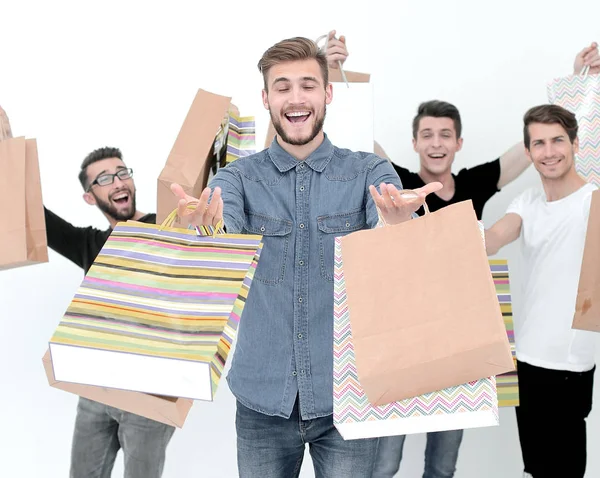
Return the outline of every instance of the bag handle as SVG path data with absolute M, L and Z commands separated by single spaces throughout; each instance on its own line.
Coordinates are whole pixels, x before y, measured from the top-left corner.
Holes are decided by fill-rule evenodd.
M 418 197 L 414 190 L 408 189 L 404 189 L 400 191 L 399 191 L 401 196 L 405 197 L 406 198 L 414 198 Z M 376 206 L 378 214 L 379 220 L 383 223 L 384 227 L 388 225 L 384 218 L 383 217 L 380 210 L 378 206 Z M 426 202 L 425 200 L 422 207 L 424 208 L 425 215 L 431 214 L 430 213 L 430 211 Z
M 223 228 L 223 219 L 220 219 L 216 226 L 194 226 L 198 236 L 210 236 L 214 237 L 219 234 L 224 234 L 225 232 Z M 166 228 L 172 228 L 176 218 L 178 217 L 178 209 L 174 209 L 164 220 L 160 226 L 158 231 L 162 231 Z M 193 211 L 198 204 L 197 200 L 187 203 L 186 209 L 189 211 Z
M 315 44 L 316 43 L 318 47 L 320 42 L 321 43 L 324 39 L 326 41 L 325 42 L 324 46 L 318 48 L 326 55 L 327 50 L 329 41 L 329 34 L 325 34 L 320 36 L 315 40 Z M 349 83 L 346 77 L 342 64 L 340 60 L 337 61 L 339 67 L 342 78 L 348 89 L 349 87 Z M 333 38 L 337 39 L 336 37 Z
M 589 65 L 585 65 L 582 69 L 581 73 L 580 71 L 580 77 L 581 75 L 584 79 L 587 76 L 589 71 L 590 67 Z

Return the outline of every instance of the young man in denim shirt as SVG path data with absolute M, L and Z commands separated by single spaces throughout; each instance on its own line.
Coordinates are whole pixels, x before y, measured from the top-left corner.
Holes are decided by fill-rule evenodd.
M 241 478 L 287 478 L 299 475 L 306 444 L 309 444 L 317 477 L 363 478 L 371 476 L 378 439 L 343 440 L 333 423 L 333 281 L 334 237 L 378 226 L 378 207 L 387 225 L 407 221 L 423 203 L 426 194 L 438 190 L 442 184 L 433 183 L 415 191 L 416 195 L 405 197 L 399 192 L 402 188 L 399 178 L 388 161 L 369 153 L 354 152 L 335 147 L 323 132 L 326 107 L 332 100 L 332 86 L 328 81 L 327 59 L 314 42 L 304 38 L 293 38 L 278 43 L 266 51 L 258 65 L 264 78 L 263 103 L 270 113 L 277 135 L 268 149 L 254 155 L 236 160 L 217 174 L 201 196 L 193 213 L 186 213 L 186 207 L 196 199 L 187 196 L 177 184 L 171 188 L 180 197 L 179 212 L 182 223 L 214 225 L 222 218 L 228 233 L 262 234 L 264 246 L 240 326 L 228 382 L 237 400 L 236 422 L 238 469 Z

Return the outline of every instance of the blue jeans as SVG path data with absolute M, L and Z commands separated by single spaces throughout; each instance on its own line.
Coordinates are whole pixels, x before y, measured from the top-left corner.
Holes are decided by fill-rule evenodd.
M 160 478 L 163 471 L 167 446 L 175 430 L 174 427 L 80 397 L 78 405 L 72 448 L 70 478 L 110 478 L 117 453 L 122 447 L 124 456 L 124 478 Z
M 431 432 L 427 434 L 427 443 L 425 453 L 425 464 L 423 478 L 452 478 L 455 474 L 459 450 L 463 435 L 463 429 L 439 432 Z M 392 436 L 380 438 L 377 458 L 372 478 L 392 478 L 399 470 L 402 457 L 405 436 Z
M 266 415 L 252 410 L 237 402 L 236 420 L 238 469 L 240 478 L 295 478 L 299 476 L 306 444 L 308 444 L 313 463 L 316 478 L 367 478 L 371 476 L 377 451 L 378 439 L 344 440 L 334 426 L 332 415 L 310 420 L 302 420 L 299 415 L 298 406 L 298 398 L 289 419 Z

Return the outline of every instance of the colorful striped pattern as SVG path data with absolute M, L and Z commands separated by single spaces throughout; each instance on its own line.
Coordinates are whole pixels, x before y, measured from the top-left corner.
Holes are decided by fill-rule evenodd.
M 498 423 L 496 382 L 494 377 L 473 382 L 382 406 L 372 406 L 359 383 L 352 340 L 351 326 L 345 287 L 340 237 L 335 239 L 334 292 L 334 386 L 333 394 L 334 410 L 334 424 L 338 425 L 371 421 L 379 421 L 423 417 L 427 416 L 479 412 L 490 412 Z
M 507 260 L 489 260 L 490 267 L 496 290 L 510 345 L 514 363 L 516 368 L 516 356 L 512 308 L 509 278 L 509 273 Z M 515 371 L 496 376 L 499 407 L 513 407 L 519 405 L 519 397 L 517 372 Z
M 600 75 L 589 75 L 585 77 L 578 75 L 569 76 L 555 79 L 547 85 L 547 93 L 549 102 L 563 107 L 576 114 L 579 125 L 578 137 L 579 141 L 579 151 L 576 162 L 576 169 L 587 181 L 600 187 Z
M 261 236 L 225 234 L 201 236 L 194 230 L 175 229 L 134 222 L 118 223 L 79 288 L 50 341 L 52 343 L 165 358 L 203 362 L 210 364 L 213 397 L 238 326 L 262 249 Z
M 240 117 L 230 112 L 229 125 L 229 129 L 227 139 L 227 147 L 226 162 L 227 164 L 241 157 L 247 156 L 255 153 L 255 118 L 252 116 L 244 117 Z

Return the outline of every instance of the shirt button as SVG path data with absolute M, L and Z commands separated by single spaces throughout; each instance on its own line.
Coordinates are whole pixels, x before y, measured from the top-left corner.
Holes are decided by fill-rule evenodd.
M 292 374 L 293 376 L 297 376 L 297 372 L 295 371 L 293 371 Z
M 302 222 L 299 226 L 302 230 L 305 226 Z
M 301 370 L 301 374 L 304 375 L 305 373 L 305 371 L 303 370 Z
M 299 297 L 298 299 L 298 303 L 299 301 L 300 303 L 303 301 L 302 297 Z
M 302 162 L 299 166 L 300 169 L 303 169 L 304 168 L 304 164 Z
M 263 232 L 265 231 L 265 227 L 263 226 L 261 226 L 260 231 Z
M 303 266 L 304 265 L 304 261 L 300 260 L 299 263 L 300 266 Z
M 347 221 L 345 225 L 347 228 L 350 227 L 350 223 L 348 222 Z
M 303 335 L 300 333 L 297 335 L 298 339 L 302 339 Z
M 304 191 L 305 187 L 304 189 L 304 186 L 301 186 L 300 189 L 300 191 Z

